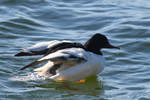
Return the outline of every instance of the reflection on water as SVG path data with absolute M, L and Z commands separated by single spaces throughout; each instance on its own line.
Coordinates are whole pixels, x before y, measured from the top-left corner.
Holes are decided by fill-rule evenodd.
M 68 91 L 75 92 L 77 94 L 83 94 L 97 96 L 101 94 L 102 92 L 103 94 L 103 86 L 101 82 L 97 80 L 97 77 L 96 76 L 93 76 L 89 77 L 85 80 L 87 81 L 83 83 L 69 82 L 56 82 L 58 83 L 54 82 L 47 82 L 44 84 L 40 84 L 36 85 L 39 87 L 46 88 L 52 88 L 56 90 L 66 91 L 70 92 Z

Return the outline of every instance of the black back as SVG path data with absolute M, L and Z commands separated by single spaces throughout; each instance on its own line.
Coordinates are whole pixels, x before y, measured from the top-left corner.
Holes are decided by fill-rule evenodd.
M 56 52 L 56 51 L 68 48 L 74 48 L 72 47 L 79 48 L 83 48 L 84 50 L 84 46 L 80 43 L 73 43 L 69 42 L 71 43 L 67 42 L 62 42 L 64 43 L 59 43 L 59 44 L 52 46 L 54 47 L 49 48 L 48 52 L 45 54 L 47 55 L 51 53 Z

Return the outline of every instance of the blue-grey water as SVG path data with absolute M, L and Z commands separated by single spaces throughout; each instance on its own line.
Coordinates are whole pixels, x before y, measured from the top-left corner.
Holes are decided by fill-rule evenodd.
M 150 0 L 0 0 L 0 100 L 150 100 L 150 56 L 149 52 L 150 42 Z M 87 83 L 83 83 L 79 84 L 75 83 L 61 83 L 53 82 L 49 80 L 45 80 L 40 78 L 32 73 L 33 68 L 30 68 L 24 71 L 20 71 L 19 69 L 39 57 L 24 57 L 18 58 L 13 56 L 21 49 L 30 46 L 38 42 L 45 41 L 56 40 L 54 39 L 61 40 L 66 39 L 83 43 L 95 33 L 101 33 L 107 36 L 112 44 L 120 47 L 120 50 L 103 50 L 104 56 L 106 60 L 106 66 L 103 72 L 99 74 L 97 80 L 94 79 Z

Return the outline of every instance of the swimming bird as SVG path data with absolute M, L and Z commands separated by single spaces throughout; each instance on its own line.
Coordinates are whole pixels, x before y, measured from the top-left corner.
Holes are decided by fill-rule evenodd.
M 112 49 L 110 48 L 119 49 L 119 47 L 114 46 L 110 44 L 106 36 L 99 33 L 95 33 L 85 44 L 63 40 L 64 41 L 55 40 L 48 42 L 44 42 L 38 43 L 26 49 L 24 49 L 19 53 L 14 56 L 29 56 L 44 55 L 43 57 L 27 65 L 20 69 L 22 70 L 42 63 L 47 62 L 45 65 L 39 68 L 36 68 L 34 71 L 39 75 L 43 77 L 51 79 L 57 81 L 78 81 L 84 79 L 89 76 L 94 75 L 96 75 L 102 71 L 103 71 L 105 64 L 105 60 L 101 51 L 101 49 L 105 48 Z

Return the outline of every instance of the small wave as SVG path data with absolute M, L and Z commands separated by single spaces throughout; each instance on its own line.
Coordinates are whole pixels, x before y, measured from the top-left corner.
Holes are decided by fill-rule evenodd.
M 33 72 L 31 73 L 26 74 L 13 77 L 10 78 L 10 80 L 19 81 L 32 81 L 45 80 L 45 78 L 40 76 L 37 74 Z

